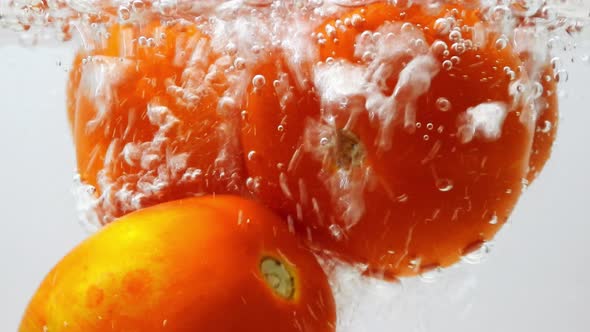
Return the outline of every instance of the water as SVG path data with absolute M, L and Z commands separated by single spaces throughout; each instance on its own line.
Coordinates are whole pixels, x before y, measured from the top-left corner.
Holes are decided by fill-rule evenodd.
M 206 27 L 213 38 L 213 48 L 233 58 L 233 68 L 249 70 L 253 61 L 264 57 L 264 48 L 278 45 L 294 56 L 288 65 L 304 75 L 306 70 L 302 64 L 315 56 L 309 49 L 295 47 L 304 44 L 305 38 L 292 32 L 301 17 L 295 17 L 295 23 L 288 21 L 288 14 L 295 10 L 303 16 L 312 15 L 312 21 L 331 16 L 347 8 L 361 5 L 371 1 L 306 1 L 294 2 L 252 1 L 228 1 L 221 3 L 214 1 L 77 1 L 12 1 L 9 5 L 3 4 L 0 25 L 5 29 L 18 32 L 18 40 L 25 45 L 74 41 L 86 48 L 93 48 L 103 39 L 98 32 L 104 32 L 104 26 L 117 22 L 140 22 L 153 12 L 172 18 L 180 17 Z M 408 331 L 437 331 L 435 319 L 427 320 L 428 310 L 420 307 L 430 304 L 433 310 L 440 310 L 441 304 L 432 305 L 433 294 L 450 299 L 460 310 L 456 316 L 468 315 L 470 305 L 469 294 L 476 284 L 467 271 L 454 279 L 436 278 L 433 284 L 446 290 L 441 293 L 422 291 L 427 288 L 415 281 L 408 281 L 406 285 L 386 284 L 357 275 L 356 270 L 343 267 L 334 276 L 335 287 L 343 312 L 340 324 L 341 331 L 385 331 L 395 320 Z M 564 5 L 562 1 L 532 1 L 519 0 L 513 1 L 481 1 L 490 8 L 490 17 L 506 26 L 516 26 L 525 30 L 525 24 L 533 23 L 537 33 L 542 36 L 540 44 L 527 45 L 525 49 L 543 53 L 547 44 L 555 58 L 556 80 L 565 84 L 575 74 L 568 71 L 571 61 L 587 61 L 588 54 L 580 54 L 576 46 L 576 34 L 588 17 L 590 6 L 580 1 L 572 1 Z M 344 63 L 317 70 L 330 70 L 325 80 L 312 82 L 318 87 L 326 107 L 347 105 L 357 97 L 367 93 L 362 86 L 354 84 L 366 79 L 365 73 Z M 485 104 L 473 109 L 465 123 L 464 140 L 468 141 L 478 135 L 492 139 L 501 134 L 499 130 L 505 112 L 501 105 Z M 390 57 L 395 50 L 375 48 L 375 36 L 358 50 L 368 55 L 361 57 L 369 63 L 377 63 L 379 56 Z M 381 127 L 386 133 L 390 120 L 379 109 L 391 95 L 374 93 L 375 101 L 372 116 L 380 120 Z M 445 19 L 436 25 L 439 34 L 452 34 L 451 40 L 461 40 L 460 32 L 452 29 L 452 23 Z M 221 20 L 238 13 L 250 13 L 252 17 L 232 24 L 203 18 L 212 14 Z M 263 75 L 250 72 L 252 85 L 259 88 L 269 83 Z M 359 303 L 375 301 L 376 297 L 381 306 L 377 312 L 365 312 Z M 260 40 L 241 40 L 245 32 L 269 32 Z M 372 314 L 381 323 L 369 328 L 365 321 L 357 317 Z M 445 45 L 438 48 L 461 54 L 464 44 Z M 504 49 L 513 39 L 508 35 L 496 40 L 497 49 Z M 458 56 L 442 62 L 442 68 L 449 70 L 462 59 Z M 441 111 L 448 111 L 452 106 L 442 95 L 436 103 Z M 285 178 L 281 176 L 281 189 L 289 196 L 293 196 Z M 416 55 L 422 55 L 421 43 L 408 46 Z M 149 45 L 151 36 L 135 36 L 140 44 Z M 267 14 L 276 19 L 275 23 L 258 25 Z M 331 229 L 337 237 L 346 231 L 334 224 Z M 138 161 L 148 168 L 151 162 L 147 154 Z M 442 191 L 452 190 L 452 179 L 443 179 L 451 184 L 438 187 Z M 341 87 L 335 84 L 351 77 L 359 77 L 357 82 L 346 81 Z M 479 261 L 479 252 L 465 258 L 471 262 Z M 402 313 L 410 308 L 420 308 L 407 317 Z M 419 58 L 420 68 L 429 63 L 429 58 Z M 329 30 L 326 36 L 316 36 L 318 44 L 330 36 Z M 385 134 L 379 143 L 385 148 L 388 144 Z M 377 90 L 381 82 L 368 80 L 363 83 L 373 83 Z M 164 126 L 152 112 L 154 124 Z M 303 78 L 294 83 L 304 86 L 308 84 Z M 93 188 L 83 187 L 83 193 L 93 193 Z M 461 279 L 461 285 L 446 285 Z M 407 126 L 412 127 L 416 124 L 408 119 Z M 417 1 L 413 3 L 434 3 L 434 1 Z M 399 1 L 401 5 L 409 5 L 409 1 Z M 354 292 L 345 289 L 354 284 Z M 402 30 L 402 26 L 386 28 Z M 508 68 L 508 75 L 516 69 Z M 240 89 L 238 83 L 231 89 Z M 91 221 L 94 226 L 101 222 Z M 426 73 L 425 82 L 431 74 Z M 236 99 L 238 92 L 230 97 Z M 518 33 L 528 34 L 517 29 Z

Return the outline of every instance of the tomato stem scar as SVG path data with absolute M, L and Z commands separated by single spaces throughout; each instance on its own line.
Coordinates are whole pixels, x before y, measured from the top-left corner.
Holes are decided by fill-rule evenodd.
M 266 256 L 261 259 L 260 266 L 260 271 L 262 274 L 266 283 L 274 292 L 276 294 L 282 298 L 289 300 L 293 298 L 295 292 L 294 279 L 292 275 L 281 261 L 275 258 Z
M 336 149 L 337 155 L 336 162 L 339 167 L 348 170 L 361 164 L 365 156 L 365 149 L 359 138 L 351 131 L 344 129 L 340 129 L 337 133 L 337 142 Z

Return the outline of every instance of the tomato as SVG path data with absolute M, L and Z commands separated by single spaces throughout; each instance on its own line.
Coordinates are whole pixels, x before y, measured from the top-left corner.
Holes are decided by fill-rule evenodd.
M 540 97 L 536 101 L 538 109 L 538 116 L 536 123 L 534 138 L 531 155 L 529 163 L 529 171 L 526 178 L 529 184 L 533 182 L 538 176 L 546 164 L 550 157 L 557 133 L 559 121 L 557 87 L 557 83 L 554 78 L 553 70 L 549 68 L 542 71 L 538 79 L 542 88 L 542 92 Z
M 237 193 L 241 190 L 243 174 L 243 159 L 238 140 L 239 114 L 226 104 L 222 95 L 229 83 L 222 73 L 227 69 L 221 58 L 210 51 L 209 39 L 192 24 L 171 21 L 164 24 L 155 19 L 143 24 L 116 24 L 109 28 L 104 38 L 94 39 L 86 35 L 85 46 L 75 59 L 68 86 L 68 114 L 73 129 L 78 169 L 82 182 L 96 188 L 96 210 L 104 223 L 131 211 L 165 201 L 210 193 Z
M 334 331 L 335 317 L 334 300 L 325 274 L 311 252 L 302 245 L 279 218 L 255 202 L 235 197 L 222 195 L 215 197 L 190 198 L 166 203 L 129 214 L 106 226 L 76 247 L 58 263 L 46 277 L 29 304 L 20 327 L 19 332 L 36 331 L 124 331 L 128 332 L 175 331 Z
M 367 274 L 388 278 L 414 275 L 436 268 L 449 266 L 491 239 L 507 220 L 521 193 L 524 180 L 529 174 L 529 160 L 533 170 L 542 167 L 552 141 L 538 134 L 534 141 L 535 114 L 525 101 L 533 82 L 509 42 L 488 24 L 479 11 L 450 6 L 437 10 L 413 6 L 405 10 L 389 4 L 376 3 L 351 10 L 339 17 L 324 22 L 314 33 L 317 61 L 308 64 L 312 73 L 313 89 L 297 87 L 294 76 L 281 62 L 261 66 L 256 73 L 279 83 L 271 86 L 250 87 L 247 103 L 247 117 L 242 126 L 242 145 L 247 156 L 246 165 L 254 196 L 289 220 L 314 248 L 328 252 L 347 262 L 365 266 Z M 554 107 L 540 117 L 552 116 Z M 547 85 L 550 95 L 554 86 Z M 288 89 L 276 88 L 286 84 Z

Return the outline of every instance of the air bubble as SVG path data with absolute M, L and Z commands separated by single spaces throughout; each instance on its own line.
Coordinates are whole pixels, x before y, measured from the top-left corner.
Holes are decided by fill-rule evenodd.
M 252 193 L 253 193 L 257 192 L 260 186 L 260 178 L 256 177 L 257 178 L 248 177 L 246 180 L 246 186 L 248 190 Z
M 238 70 L 243 70 L 246 66 L 246 62 L 244 58 L 238 57 L 234 60 L 234 67 Z
M 237 52 L 237 46 L 233 42 L 229 42 L 225 47 L 225 52 L 230 55 L 235 55 Z
M 118 14 L 120 19 L 124 21 L 126 21 L 130 19 L 131 15 L 129 8 L 128 8 L 124 6 L 120 6 L 118 10 Z
M 552 127 L 552 123 L 550 121 L 546 120 L 545 120 L 543 124 L 543 127 L 540 129 L 542 133 L 549 133 L 551 131 Z
M 449 33 L 451 28 L 450 24 L 448 20 L 444 18 L 440 18 L 435 21 L 434 28 L 436 32 L 440 35 L 445 35 Z
M 137 0 L 132 2 L 132 7 L 135 12 L 142 12 L 145 8 L 145 4 L 141 1 Z
M 559 69 L 555 74 L 555 78 L 556 82 L 563 83 L 567 82 L 569 79 L 569 75 L 567 71 L 563 69 Z
M 449 38 L 450 40 L 455 42 L 459 41 L 462 37 L 462 36 L 461 32 L 457 30 L 454 30 L 449 33 Z
M 250 161 L 254 160 L 256 157 L 256 151 L 252 150 L 250 151 L 249 151 L 247 155 L 247 159 Z
M 496 225 L 498 222 L 498 218 L 496 214 L 495 213 L 489 221 L 489 224 Z
M 413 3 L 413 0 L 390 0 L 394 5 L 400 9 L 407 9 L 411 7 Z
M 465 44 L 463 43 L 454 43 L 452 46 L 453 51 L 457 53 L 457 54 L 461 54 L 465 53 L 466 49 Z
M 505 49 L 508 45 L 508 41 L 506 37 L 501 37 L 497 39 L 495 43 L 495 46 L 497 50 L 501 50 Z
M 463 251 L 464 255 L 461 260 L 469 264 L 479 264 L 483 262 L 488 256 L 491 251 L 491 243 L 479 241 L 474 243 L 467 246 Z
M 419 274 L 419 277 L 422 282 L 428 283 L 432 283 L 436 281 L 440 276 L 441 275 L 443 270 L 439 267 L 437 266 L 438 267 L 431 268 L 424 271 Z
M 262 88 L 266 84 L 266 80 L 264 76 L 260 75 L 255 75 L 252 80 L 252 85 L 253 83 L 254 88 L 258 89 Z
M 444 178 L 442 179 L 437 179 L 436 182 L 436 186 L 439 191 L 444 192 L 448 192 L 452 190 L 454 186 L 453 182 L 449 179 Z
M 447 60 L 443 61 L 442 65 L 443 69 L 448 70 L 446 71 L 450 71 L 453 67 L 453 63 L 450 60 Z
M 447 45 L 444 41 L 438 40 L 431 44 L 431 49 L 434 55 L 442 55 L 443 53 L 444 52 L 448 50 L 448 46 Z
M 449 111 L 451 109 L 451 105 L 450 101 L 446 98 L 442 97 L 439 97 L 436 101 L 436 106 L 440 111 L 445 112 Z

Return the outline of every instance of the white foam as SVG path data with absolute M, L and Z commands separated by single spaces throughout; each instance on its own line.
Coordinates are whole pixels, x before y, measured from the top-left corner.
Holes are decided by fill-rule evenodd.
M 458 128 L 458 134 L 462 143 L 468 143 L 477 138 L 486 141 L 493 141 L 498 139 L 501 137 L 503 124 L 508 112 L 506 103 L 501 102 L 492 102 L 488 103 L 483 103 L 471 108 L 467 109 L 465 113 L 460 117 L 460 124 Z

